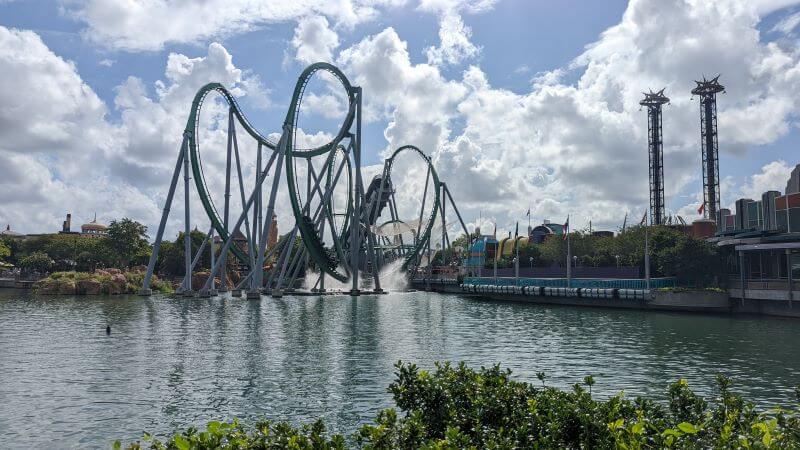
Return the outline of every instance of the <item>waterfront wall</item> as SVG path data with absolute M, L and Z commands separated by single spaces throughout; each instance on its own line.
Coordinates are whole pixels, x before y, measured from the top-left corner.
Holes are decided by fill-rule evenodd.
M 652 292 L 652 301 L 647 305 L 648 309 L 700 312 L 730 312 L 730 300 L 727 292 L 705 291 L 661 291 L 657 290 Z
M 0 288 L 15 289 L 31 289 L 35 281 L 29 280 L 23 280 L 12 278 L 0 278 Z
M 654 290 L 650 291 L 618 289 L 562 288 L 540 288 L 539 290 L 507 285 L 481 285 L 476 293 L 472 287 L 459 285 L 456 280 L 438 279 L 428 281 L 419 279 L 412 282 L 412 286 L 417 289 L 456 294 L 472 297 L 494 300 L 522 302 L 547 305 L 563 305 L 650 310 L 701 313 L 748 314 L 768 315 L 800 318 L 800 301 L 793 301 L 773 299 L 745 299 L 733 298 L 728 292 L 679 290 Z M 531 292 L 546 295 L 530 295 Z
M 748 299 L 742 300 L 739 292 L 735 297 L 732 291 L 731 300 L 731 307 L 733 312 L 737 313 L 767 315 L 800 318 L 800 296 L 795 292 L 793 296 L 793 300 L 771 298 L 775 295 L 765 295 L 757 299 L 758 293 L 747 290 Z

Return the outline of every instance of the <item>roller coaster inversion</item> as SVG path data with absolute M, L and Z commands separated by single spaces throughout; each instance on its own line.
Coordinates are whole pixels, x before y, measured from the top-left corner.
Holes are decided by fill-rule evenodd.
M 338 68 L 326 63 L 316 63 L 306 68 L 297 81 L 279 139 L 275 142 L 262 134 L 248 121 L 231 92 L 219 83 L 209 83 L 198 91 L 192 104 L 141 292 L 148 296 L 170 210 L 181 172 L 184 180 L 184 277 L 178 293 L 209 296 L 231 289 L 237 294 L 246 289 L 248 297 L 257 298 L 264 292 L 277 296 L 295 289 L 302 277 L 313 292 L 325 292 L 326 275 L 351 286 L 350 295 L 358 295 L 363 284 L 381 293 L 381 275 L 387 267 L 407 273 L 418 272 L 424 265 L 430 271 L 432 266 L 431 245 L 434 228 L 441 228 L 440 261 L 447 263 L 444 250 L 450 246 L 445 213 L 449 202 L 463 231 L 467 231 L 446 184 L 441 182 L 428 156 L 412 145 L 401 146 L 384 163 L 382 172 L 374 177 L 365 190 L 362 179 L 361 150 L 362 89 L 352 85 Z M 318 73 L 325 73 L 330 81 L 341 84 L 348 104 L 344 121 L 332 140 L 322 145 L 306 148 L 298 146 L 298 120 L 303 95 L 310 80 Z M 228 107 L 223 209 L 219 211 L 211 196 L 212 189 L 205 176 L 200 149 L 200 118 L 204 100 L 212 93 L 219 94 Z M 401 221 L 393 183 L 395 160 L 401 154 L 413 155 L 425 168 L 424 190 L 414 189 L 421 197 L 421 205 L 413 217 Z M 191 244 L 190 178 L 194 179 L 195 190 L 211 225 L 202 244 L 193 255 Z M 273 220 L 279 189 L 286 189 L 294 218 L 294 225 L 289 233 L 275 245 L 268 246 L 268 236 L 275 232 Z M 237 125 L 255 142 L 240 147 L 256 148 L 254 181 L 244 177 Z M 192 286 L 192 275 L 209 242 L 211 269 L 202 286 Z M 232 221 L 231 184 L 238 179 L 239 215 Z M 231 265 L 241 269 L 235 284 L 228 276 Z M 248 192 L 245 181 L 254 185 Z

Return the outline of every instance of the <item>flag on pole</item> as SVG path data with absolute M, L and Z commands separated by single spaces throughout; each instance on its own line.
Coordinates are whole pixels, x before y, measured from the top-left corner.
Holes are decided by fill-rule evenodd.
M 705 202 L 703 202 L 699 208 L 697 210 L 698 214 L 703 215 L 705 211 Z
M 516 227 L 514 237 L 516 238 L 518 237 L 519 225 L 517 221 L 516 223 Z
M 566 240 L 569 232 L 569 214 L 564 225 L 564 233 L 562 239 L 562 240 Z
M 496 232 L 497 230 L 496 221 L 494 225 L 493 237 L 496 239 Z
M 640 226 L 642 225 L 646 225 L 647 221 L 647 212 L 646 210 L 639 224 Z
M 529 207 L 526 213 L 526 216 L 529 217 L 530 217 L 530 209 Z

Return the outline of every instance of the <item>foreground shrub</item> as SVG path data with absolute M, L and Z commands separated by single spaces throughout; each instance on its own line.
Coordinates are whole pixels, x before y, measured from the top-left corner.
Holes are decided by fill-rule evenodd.
M 591 391 L 594 380 L 590 376 L 566 391 L 546 386 L 544 374 L 538 374 L 542 386 L 511 380 L 511 371 L 496 366 L 474 370 L 463 365 L 437 364 L 433 372 L 421 370 L 415 365 L 398 362 L 395 381 L 388 386 L 397 407 L 380 411 L 373 423 L 365 425 L 348 440 L 350 446 L 367 449 L 431 449 L 484 448 L 507 449 L 519 448 L 560 449 L 707 449 L 800 449 L 800 412 L 796 407 L 790 410 L 776 409 L 760 413 L 752 404 L 730 390 L 730 381 L 721 375 L 717 379 L 718 396 L 708 400 L 693 393 L 684 379 L 669 386 L 667 404 L 662 404 L 640 397 L 630 400 L 620 394 L 604 400 L 593 398 Z M 192 428 L 163 442 L 146 435 L 143 443 L 132 443 L 126 448 L 177 449 L 336 449 L 345 448 L 346 439 L 340 435 L 326 436 L 322 421 L 296 428 L 285 423 L 259 422 L 252 427 L 245 427 L 235 420 L 231 423 L 211 422 L 202 433 Z

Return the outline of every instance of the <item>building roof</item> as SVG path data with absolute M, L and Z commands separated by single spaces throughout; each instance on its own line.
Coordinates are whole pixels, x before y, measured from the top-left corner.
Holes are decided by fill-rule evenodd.
M 7 224 L 6 230 L 0 231 L 0 235 L 7 236 L 24 236 L 20 233 L 18 233 L 10 229 L 10 224 Z
M 107 229 L 107 226 L 101 223 L 97 222 L 97 218 L 95 213 L 94 219 L 91 222 L 81 225 L 81 229 L 83 230 L 87 230 L 104 231 Z
M 564 225 L 556 223 L 547 223 L 549 224 L 544 224 L 534 227 L 532 231 L 537 232 L 542 232 L 546 234 L 564 235 Z

